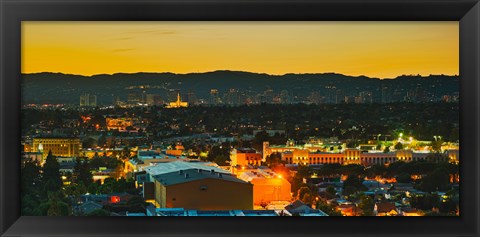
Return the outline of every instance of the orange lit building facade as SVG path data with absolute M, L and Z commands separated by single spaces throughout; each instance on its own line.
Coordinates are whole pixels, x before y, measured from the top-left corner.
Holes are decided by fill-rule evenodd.
M 253 195 L 254 205 L 260 206 L 264 203 L 269 203 L 273 201 L 291 201 L 292 198 L 291 193 L 291 184 L 281 175 L 276 173 L 269 169 L 240 169 L 235 173 L 239 179 L 240 179 L 253 184 Z
M 106 120 L 107 130 L 111 130 L 126 131 L 126 128 L 132 126 L 133 126 L 133 120 L 130 118 L 106 118 Z
M 384 152 L 364 153 L 357 149 L 347 149 L 341 153 L 315 152 L 311 152 L 305 149 L 297 149 L 291 152 L 286 152 L 282 153 L 282 160 L 289 164 L 313 165 L 322 164 L 332 164 L 336 163 L 344 165 L 355 164 L 370 166 L 376 164 L 388 164 L 400 161 L 406 162 L 426 160 L 429 153 L 417 153 L 410 150 L 399 150 L 394 152 L 382 153 Z M 458 160 L 458 152 L 452 151 L 448 151 L 446 160 L 437 160 L 440 161 L 447 161 Z
M 231 163 L 230 163 L 232 167 L 239 166 L 246 166 L 250 165 L 257 166 L 261 165 L 262 159 L 263 158 L 262 154 L 257 152 L 256 150 L 248 148 L 238 148 L 233 150 L 230 154 Z

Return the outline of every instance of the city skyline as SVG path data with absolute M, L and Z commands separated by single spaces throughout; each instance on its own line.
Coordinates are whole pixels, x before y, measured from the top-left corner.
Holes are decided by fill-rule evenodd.
M 22 73 L 55 72 L 83 75 L 146 72 L 169 72 L 181 74 L 222 70 L 245 71 L 275 75 L 282 75 L 288 73 L 326 73 L 331 72 L 355 76 L 365 75 L 370 77 L 389 78 L 407 74 L 417 74 L 424 75 L 437 74 L 458 75 L 458 22 L 278 22 L 110 22 L 22 22 Z
M 21 173 L 21 216 L 148 216 L 162 218 L 166 216 L 347 216 L 460 216 L 460 125 L 460 80 L 458 65 L 458 22 L 145 22 L 28 22 L 22 22 L 22 59 L 20 137 Z

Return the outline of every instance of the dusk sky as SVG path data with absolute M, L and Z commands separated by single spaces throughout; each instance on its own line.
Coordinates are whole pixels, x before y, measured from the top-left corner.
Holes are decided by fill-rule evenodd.
M 55 72 L 84 75 L 144 72 L 170 72 L 179 73 L 204 72 L 218 70 L 234 70 L 265 73 L 279 75 L 287 73 L 312 73 L 335 72 L 353 76 L 364 75 L 373 77 L 390 78 L 405 74 L 440 74 L 459 75 L 459 22 L 36 22 L 22 22 L 22 73 Z

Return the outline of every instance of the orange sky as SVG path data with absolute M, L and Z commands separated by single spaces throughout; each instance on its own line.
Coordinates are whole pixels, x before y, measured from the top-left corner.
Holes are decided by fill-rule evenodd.
M 143 72 L 171 72 L 178 73 L 201 72 L 219 70 L 236 70 L 274 74 L 335 72 L 353 76 L 360 75 L 384 78 L 389 78 L 404 74 L 442 74 L 455 75 L 459 73 L 459 31 L 458 22 L 36 22 L 22 22 L 22 73 L 47 72 L 58 72 L 83 75 Z

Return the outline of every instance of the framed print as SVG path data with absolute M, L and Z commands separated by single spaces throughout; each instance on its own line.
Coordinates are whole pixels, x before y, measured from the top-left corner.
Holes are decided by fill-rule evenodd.
M 78 1 L 16 1 L 2 0 L 1 145 L 1 236 L 100 235 L 164 236 L 207 235 L 249 235 L 328 236 L 362 235 L 478 236 L 478 165 L 479 21 L 480 7 L 478 1 L 299 1 Z

